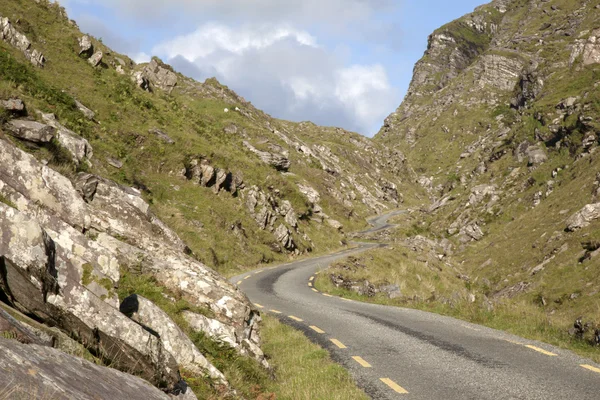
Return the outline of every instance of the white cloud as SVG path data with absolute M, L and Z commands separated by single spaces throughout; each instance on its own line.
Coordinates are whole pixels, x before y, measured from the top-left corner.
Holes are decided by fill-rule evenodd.
M 318 45 L 317 40 L 307 32 L 283 23 L 278 26 L 250 25 L 234 28 L 216 23 L 201 25 L 196 31 L 158 44 L 153 51 L 162 58 L 167 59 L 179 70 L 201 80 L 214 75 L 241 95 L 249 99 L 258 107 L 280 118 L 295 120 L 311 120 L 319 124 L 340 126 L 367 134 L 374 134 L 381 122 L 398 101 L 396 94 L 390 86 L 385 69 L 380 65 L 345 65 L 346 60 Z

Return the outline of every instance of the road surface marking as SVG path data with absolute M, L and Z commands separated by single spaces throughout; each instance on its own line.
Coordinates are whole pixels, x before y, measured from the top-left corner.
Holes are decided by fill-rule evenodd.
M 400 394 L 408 394 L 409 392 L 405 389 L 390 379 L 388 378 L 380 378 L 381 381 L 391 388 L 391 389 Z
M 308 284 L 309 287 L 312 287 L 313 285 L 310 281 Z
M 329 297 L 334 297 L 332 295 L 323 293 L 324 296 Z
M 319 275 L 320 274 L 320 270 L 319 272 L 316 272 L 315 275 Z
M 313 281 L 314 280 L 314 276 L 311 276 L 309 279 L 309 281 Z
M 242 280 L 241 280 L 237 282 L 238 287 L 241 283 L 242 285 Z
M 257 303 L 254 303 L 254 305 L 258 308 L 263 308 L 265 307 Z
M 259 274 L 263 272 L 263 270 L 258 270 L 260 271 L 257 271 L 253 274 Z
M 352 358 L 363 367 L 366 368 L 371 368 L 372 366 L 362 358 L 359 356 L 353 356 Z
M 535 346 L 529 345 L 525 345 L 525 347 L 529 348 L 536 351 L 549 356 L 557 356 L 557 354 L 555 354 L 540 348 Z
M 600 373 L 600 369 L 592 366 L 590 365 L 582 364 L 580 366 L 591 371 L 598 373 Z
M 281 312 L 277 310 L 271 309 L 270 312 L 272 312 L 276 314 L 281 314 Z
M 295 321 L 299 322 L 303 322 L 303 320 L 299 318 L 292 315 L 290 315 L 289 318 Z
M 313 291 L 318 293 L 318 290 L 314 288 L 312 289 Z
M 353 300 L 345 298 L 342 298 L 342 300 L 350 302 L 354 301 Z
M 346 349 L 347 347 L 342 343 L 339 340 L 335 339 L 330 339 L 332 343 L 336 345 L 338 348 L 342 349 Z
M 249 275 L 245 277 L 244 280 L 246 280 L 250 278 L 252 276 Z
M 319 328 L 315 326 L 310 326 L 311 329 L 320 334 L 324 334 L 325 332 Z

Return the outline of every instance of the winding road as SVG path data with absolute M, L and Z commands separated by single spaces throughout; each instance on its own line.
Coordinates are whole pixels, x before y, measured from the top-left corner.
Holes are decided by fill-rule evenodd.
M 383 246 L 379 244 L 359 244 L 355 247 L 330 255 L 309 259 L 251 272 L 232 278 L 261 311 L 276 316 L 283 322 L 304 332 L 310 339 L 328 350 L 334 360 L 348 369 L 357 382 L 373 399 L 474 400 L 492 399 L 497 400 L 521 399 L 534 400 L 567 399 L 600 399 L 600 366 L 571 352 L 550 345 L 521 338 L 507 333 L 422 311 L 356 302 L 321 293 L 311 287 L 316 275 L 335 260 L 373 248 Z M 372 233 L 390 227 L 387 221 L 390 217 L 402 213 L 398 211 L 369 220 L 374 227 L 364 232 Z

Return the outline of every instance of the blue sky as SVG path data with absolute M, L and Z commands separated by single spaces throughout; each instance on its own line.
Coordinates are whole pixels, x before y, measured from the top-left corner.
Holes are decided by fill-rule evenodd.
M 213 75 L 257 106 L 275 117 L 298 121 L 310 120 L 322 125 L 339 126 L 370 136 L 377 132 L 386 116 L 398 107 L 409 85 L 414 65 L 426 49 L 427 37 L 434 29 L 471 11 L 487 0 L 425 0 L 421 1 L 395 0 L 306 0 L 291 2 L 283 0 L 101 0 L 61 0 L 71 18 L 75 19 L 83 31 L 98 37 L 115 50 L 127 54 L 139 63 L 148 60 L 150 56 L 157 55 L 183 73 L 201 81 Z

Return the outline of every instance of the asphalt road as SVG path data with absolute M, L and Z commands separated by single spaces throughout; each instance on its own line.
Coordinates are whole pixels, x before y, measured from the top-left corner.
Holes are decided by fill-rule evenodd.
M 434 314 L 415 310 L 350 301 L 320 293 L 311 287 L 315 274 L 336 260 L 380 245 L 361 244 L 356 247 L 335 254 L 286 264 L 273 268 L 255 271 L 232 278 L 232 282 L 237 283 L 261 311 L 277 316 L 281 321 L 302 331 L 312 340 L 328 350 L 334 359 L 349 370 L 357 382 L 373 399 L 474 400 L 491 399 L 495 400 L 524 399 L 532 400 L 567 399 L 600 399 L 600 366 L 573 353 L 546 344 L 525 339 L 499 331 Z M 389 227 L 387 220 L 391 215 L 371 219 L 372 232 Z

